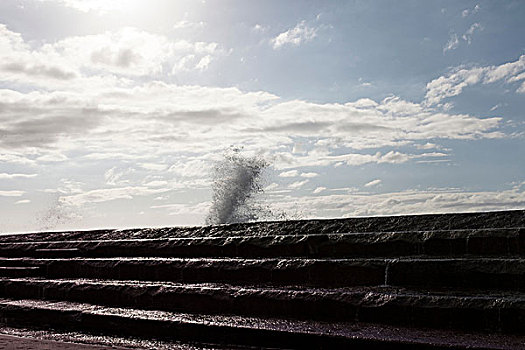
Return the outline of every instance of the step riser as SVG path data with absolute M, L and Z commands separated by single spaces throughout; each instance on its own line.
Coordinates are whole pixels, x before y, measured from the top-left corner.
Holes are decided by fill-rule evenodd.
M 438 287 L 457 288 L 470 288 L 525 291 L 525 261 L 507 260 L 500 260 L 479 262 L 466 260 L 467 261 L 430 261 L 420 260 L 416 263 L 408 261 L 397 261 L 389 265 L 386 280 L 386 284 L 396 286 Z
M 128 335 L 151 338 L 155 337 L 172 339 L 185 342 L 197 341 L 203 343 L 212 343 L 224 346 L 233 345 L 282 348 L 291 349 L 346 349 L 350 348 L 369 349 L 446 349 L 450 347 L 430 344 L 417 344 L 361 339 L 355 339 L 324 335 L 292 333 L 291 332 L 262 329 L 236 327 L 208 324 L 197 324 L 124 317 L 113 315 L 102 315 L 94 313 L 84 312 L 34 309 L 28 307 L 0 306 L 0 321 L 2 325 L 10 327 L 29 327 L 43 329 L 50 328 L 118 335 Z
M 144 260 L 70 260 L 66 259 L 48 260 L 15 259 L 13 260 L 0 260 L 0 265 L 28 266 L 30 270 L 0 269 L 0 276 L 15 277 L 44 276 L 50 278 L 78 278 L 190 282 L 213 282 L 291 284 L 328 287 L 339 286 L 380 285 L 405 286 L 478 288 L 521 291 L 525 290 L 525 260 L 520 259 L 468 260 L 350 260 L 350 262 L 303 260 L 281 260 L 277 259 L 262 261 L 252 260 L 202 259 L 166 261 Z M 40 265 L 40 269 L 33 268 Z
M 15 278 L 26 277 L 34 277 L 41 276 L 43 275 L 43 271 L 41 268 L 37 267 L 17 267 L 13 268 L 5 267 L 0 267 L 0 277 L 11 277 Z
M 53 284 L 48 282 L 32 283 L 21 281 L 4 282 L 0 291 L 0 297 L 23 299 L 34 299 L 79 302 L 116 307 L 123 307 L 191 313 L 222 314 L 232 314 L 245 316 L 272 317 L 339 322 L 359 322 L 378 323 L 414 327 L 425 327 L 511 333 L 521 333 L 525 331 L 525 305 L 495 307 L 489 308 L 487 303 L 479 302 L 475 305 L 469 305 L 459 299 L 451 299 L 437 303 L 429 298 L 424 301 L 403 297 L 398 300 L 382 301 L 382 295 L 375 294 L 376 301 L 371 300 L 373 295 L 365 292 L 345 295 L 308 296 L 304 293 L 290 293 L 286 295 L 269 292 L 231 292 L 218 290 L 206 291 L 174 289 L 170 290 L 159 286 L 124 286 L 79 285 L 72 283 Z
M 511 210 L 513 211 L 455 214 L 419 215 L 340 219 L 287 221 L 281 222 L 251 223 L 200 227 L 117 230 L 98 230 L 78 232 L 61 232 L 18 235 L 5 235 L 3 241 L 15 241 L 22 242 L 47 240 L 52 241 L 104 239 L 104 240 L 119 239 L 123 237 L 146 238 L 185 237 L 204 237 L 208 236 L 223 237 L 252 235 L 263 236 L 267 235 L 276 236 L 295 234 L 316 233 L 326 234 L 356 232 L 393 232 L 416 231 L 453 230 L 478 230 L 506 228 L 525 228 L 525 210 Z
M 185 282 L 189 283 L 208 282 L 224 282 L 245 284 L 256 283 L 285 284 L 289 285 L 332 286 L 381 285 L 385 280 L 385 270 L 386 266 L 385 262 L 345 263 L 337 263 L 329 261 L 293 260 L 251 261 L 236 260 L 224 261 L 216 260 L 212 261 L 202 260 L 178 260 L 174 262 L 156 261 L 112 260 L 108 262 L 90 262 L 79 260 L 51 260 L 43 268 L 47 278 L 80 278 Z
M 512 256 L 525 255 L 525 233 L 523 229 L 502 230 L 471 232 L 434 233 L 414 232 L 332 235 L 249 237 L 188 239 L 146 241 L 50 242 L 6 243 L 0 244 L 0 256 L 11 257 L 35 257 L 44 258 L 73 257 L 110 257 L 114 256 L 131 257 L 135 256 L 152 257 L 315 257 L 319 258 L 326 257 L 340 258 L 349 257 L 393 257 L 422 255 L 435 256 L 454 256 L 467 255 L 490 256 Z
M 34 260 L 33 264 L 38 263 L 42 264 L 42 273 L 49 278 L 75 278 L 166 281 L 194 283 L 201 282 L 221 282 L 242 284 L 259 283 L 330 287 L 344 286 L 377 285 L 474 288 L 525 291 L 525 260 L 414 260 L 352 260 L 348 261 L 326 260 L 245 260 L 200 259 L 168 261 L 142 260 L 65 260 Z

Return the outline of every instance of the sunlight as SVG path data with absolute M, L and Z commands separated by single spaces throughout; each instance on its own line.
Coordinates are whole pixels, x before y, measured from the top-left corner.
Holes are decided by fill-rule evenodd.
M 93 11 L 97 11 L 105 13 L 108 12 L 115 11 L 127 13 L 132 13 L 138 11 L 142 6 L 147 5 L 147 2 L 139 0 L 61 0 L 61 2 L 70 7 L 86 12 Z

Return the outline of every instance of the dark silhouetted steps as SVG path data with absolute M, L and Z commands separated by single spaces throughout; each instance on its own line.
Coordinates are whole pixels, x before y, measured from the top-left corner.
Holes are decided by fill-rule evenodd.
M 247 223 L 199 227 L 181 227 L 111 230 L 74 231 L 62 232 L 48 232 L 27 234 L 3 235 L 4 242 L 50 241 L 76 241 L 99 240 L 145 239 L 172 238 L 219 237 L 272 236 L 306 234 L 315 234 L 393 232 L 404 232 L 472 230 L 484 230 L 502 228 L 521 228 L 525 226 L 525 210 L 511 210 L 509 211 L 448 214 L 413 215 L 353 218 L 342 219 L 302 220 L 280 221 L 256 223 Z
M 388 232 L 355 232 L 331 234 L 303 234 L 299 232 L 293 235 L 209 237 L 200 237 L 136 239 L 69 241 L 0 242 L 0 255 L 8 257 L 110 257 L 114 256 L 127 257 L 139 256 L 168 257 L 285 257 L 339 258 L 350 257 L 393 257 L 422 255 L 435 256 L 473 255 L 486 256 L 515 256 L 524 255 L 525 228 L 490 228 L 488 229 L 476 229 Z
M 36 256 L 47 257 L 45 256 L 54 257 L 72 257 L 79 256 L 80 251 L 81 250 L 77 247 L 73 248 L 37 248 L 33 250 Z
M 201 227 L 49 233 L 3 236 L 0 241 L 0 299 L 0 320 L 5 326 L 49 329 L 163 339 L 191 344 L 214 344 L 223 348 L 242 347 L 294 349 L 382 348 L 395 349 L 415 348 L 442 349 L 458 348 L 493 349 L 525 349 L 525 210 L 504 212 L 407 216 L 327 220 L 310 220 Z
M 520 349 L 523 345 L 521 337 L 494 335 L 488 336 L 477 333 L 459 333 L 427 329 L 420 330 L 411 328 L 380 326 L 363 323 L 359 324 L 344 322 L 338 323 L 235 316 L 189 314 L 138 309 L 105 307 L 84 303 L 60 302 L 46 302 L 35 300 L 18 300 L 0 299 L 0 316 L 6 322 L 26 327 L 53 328 L 111 333 L 125 335 L 165 338 L 176 338 L 183 341 L 192 342 L 196 340 L 226 346 L 232 343 L 259 348 L 302 349 L 347 349 L 351 348 L 368 349 Z
M 0 277 L 28 277 L 39 276 L 43 275 L 41 267 L 37 266 L 0 266 Z
M 446 329 L 477 330 L 491 330 L 495 332 L 517 333 L 525 332 L 525 296 L 521 293 L 462 290 L 422 290 L 384 286 L 343 288 L 263 287 L 259 285 L 243 286 L 208 283 L 204 284 L 160 283 L 136 281 L 19 279 L 3 279 L 0 297 L 71 301 L 116 307 L 125 307 L 179 312 L 234 315 L 326 321 L 351 321 L 415 327 L 438 327 Z
M 371 259 L 325 259 L 287 258 L 256 259 L 232 258 L 150 258 L 44 259 L 0 259 L 0 266 L 11 265 L 21 266 L 25 264 L 40 267 L 40 275 L 50 278 L 74 278 L 165 281 L 193 283 L 202 282 L 217 282 L 243 284 L 257 283 L 271 285 L 293 285 L 334 287 L 379 285 L 437 287 L 445 285 L 449 287 L 491 289 L 525 291 L 525 258 L 427 258 Z

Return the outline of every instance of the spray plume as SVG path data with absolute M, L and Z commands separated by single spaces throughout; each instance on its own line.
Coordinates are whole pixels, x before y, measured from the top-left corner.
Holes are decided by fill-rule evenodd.
M 254 201 L 254 196 L 263 192 L 262 179 L 263 171 L 270 165 L 267 161 L 261 157 L 254 156 L 252 157 L 242 156 L 240 148 L 231 148 L 224 153 L 224 159 L 216 164 L 214 170 L 212 189 L 213 190 L 212 203 L 209 213 L 206 219 L 206 224 L 211 225 L 255 221 L 261 218 L 261 210 Z

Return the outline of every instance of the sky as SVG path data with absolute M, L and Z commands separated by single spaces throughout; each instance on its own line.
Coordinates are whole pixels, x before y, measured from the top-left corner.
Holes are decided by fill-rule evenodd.
M 290 218 L 323 218 L 519 209 L 525 209 L 525 1 L 268 1 L 84 0 L 1 0 L 0 5 L 0 229 L 0 233 L 103 228 L 154 227 L 203 224 L 211 204 L 213 168 L 229 148 L 238 146 L 247 157 L 261 157 L 270 164 L 263 178 L 265 191 L 257 199 Z

